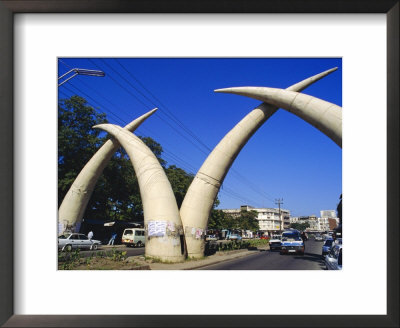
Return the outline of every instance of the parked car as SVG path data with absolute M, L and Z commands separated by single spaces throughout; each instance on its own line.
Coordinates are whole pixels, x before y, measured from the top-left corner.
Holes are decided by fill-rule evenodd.
M 335 245 L 336 244 L 342 245 L 342 238 L 336 238 L 334 241 Z
M 238 240 L 238 241 L 242 240 L 242 237 L 240 235 L 236 234 L 232 234 L 227 238 L 230 240 Z
M 142 228 L 128 228 L 126 229 L 125 229 L 122 235 L 122 243 L 126 245 L 127 247 L 132 246 L 141 247 L 145 245 L 145 230 Z
M 215 234 L 210 234 L 212 235 L 206 235 L 205 239 L 207 240 L 205 241 L 214 241 L 218 240 L 218 239 Z
M 325 257 L 325 263 L 327 270 L 341 270 L 342 268 L 342 245 L 338 245 L 334 244 L 330 251 Z
M 270 240 L 269 241 L 270 250 L 279 249 L 281 248 L 281 235 L 272 235 Z
M 265 235 L 263 235 L 259 238 L 262 239 L 266 240 L 270 239 L 269 236 Z
M 334 241 L 331 237 L 331 239 L 326 239 L 322 247 L 322 256 L 324 256 L 329 253 L 330 250 L 334 244 Z
M 70 251 L 73 249 L 85 249 L 96 250 L 101 243 L 101 242 L 97 240 L 89 239 L 86 235 L 78 233 L 66 233 L 64 234 L 59 236 L 58 239 L 58 248 L 62 250 L 63 251 Z
M 323 237 L 319 234 L 316 234 L 314 238 L 315 241 L 323 241 Z

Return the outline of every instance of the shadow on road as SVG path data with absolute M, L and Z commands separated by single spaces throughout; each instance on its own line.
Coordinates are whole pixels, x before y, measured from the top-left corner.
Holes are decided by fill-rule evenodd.
M 297 260 L 303 260 L 315 262 L 321 265 L 321 266 L 325 267 L 325 264 L 324 259 L 321 255 L 312 253 L 308 253 L 306 252 L 305 251 L 304 256 L 295 256 L 293 257 Z

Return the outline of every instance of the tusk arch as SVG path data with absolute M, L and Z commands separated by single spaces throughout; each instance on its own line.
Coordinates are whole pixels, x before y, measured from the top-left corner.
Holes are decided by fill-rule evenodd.
M 105 131 L 113 135 L 124 148 L 128 154 L 135 171 L 138 181 L 143 207 L 146 236 L 145 252 L 146 256 L 157 258 L 163 261 L 178 262 L 182 262 L 186 256 L 181 219 L 175 197 L 169 181 L 165 173 L 158 160 L 151 150 L 137 137 L 127 130 L 115 125 L 109 124 L 101 124 L 94 127 Z M 162 236 L 150 236 L 150 225 L 155 225 L 162 226 L 161 231 Z
M 292 91 L 282 89 L 262 87 L 237 87 L 215 90 L 215 92 L 238 94 L 263 101 L 284 109 L 296 115 L 312 125 L 329 137 L 340 147 L 342 147 L 342 108 L 336 105 L 312 96 Z
M 104 169 L 120 145 L 118 141 L 110 139 L 101 147 L 99 149 L 87 163 L 75 179 L 60 205 L 58 213 L 58 222 L 70 227 L 74 230 L 81 221 L 92 193 L 97 182 Z M 157 111 L 156 107 L 125 126 L 126 129 L 132 132 L 138 128 L 145 120 Z
M 181 218 L 185 231 L 187 250 L 189 257 L 202 257 L 204 254 L 204 239 L 197 239 L 189 233 L 193 228 L 206 229 L 211 210 L 220 187 L 229 169 L 241 150 L 250 138 L 279 108 L 267 103 L 262 103 L 243 118 L 218 144 L 209 155 L 197 173 L 188 189 L 180 209 Z M 333 72 L 338 68 L 333 68 L 308 78 L 288 88 L 288 90 L 301 91 L 310 85 Z

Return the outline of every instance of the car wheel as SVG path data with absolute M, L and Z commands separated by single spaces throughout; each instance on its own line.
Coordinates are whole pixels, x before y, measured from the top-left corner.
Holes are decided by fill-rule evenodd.
M 97 250 L 98 249 L 98 245 L 96 244 L 92 244 L 94 245 L 91 245 L 90 249 L 93 250 Z
M 69 252 L 73 251 L 72 250 L 72 245 L 67 245 L 65 246 L 64 246 L 63 250 Z
M 143 246 L 141 241 L 140 241 L 139 242 L 138 241 L 136 245 L 138 246 L 136 247 L 142 247 Z

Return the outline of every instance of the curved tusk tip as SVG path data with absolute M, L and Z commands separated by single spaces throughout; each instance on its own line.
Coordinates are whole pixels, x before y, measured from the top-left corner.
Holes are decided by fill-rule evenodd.
M 228 93 L 234 89 L 235 88 L 222 88 L 220 89 L 215 89 L 214 92 L 219 93 Z
M 92 128 L 97 129 L 101 129 L 105 126 L 110 125 L 106 123 L 102 124 L 99 124 L 92 127 Z
M 332 72 L 337 70 L 338 68 L 339 67 L 336 67 L 332 68 L 326 71 L 327 72 Z
M 252 87 L 246 86 L 244 87 L 234 87 L 218 89 L 214 90 L 214 92 L 223 93 L 239 94 L 244 93 L 250 92 L 259 88 L 261 87 Z

